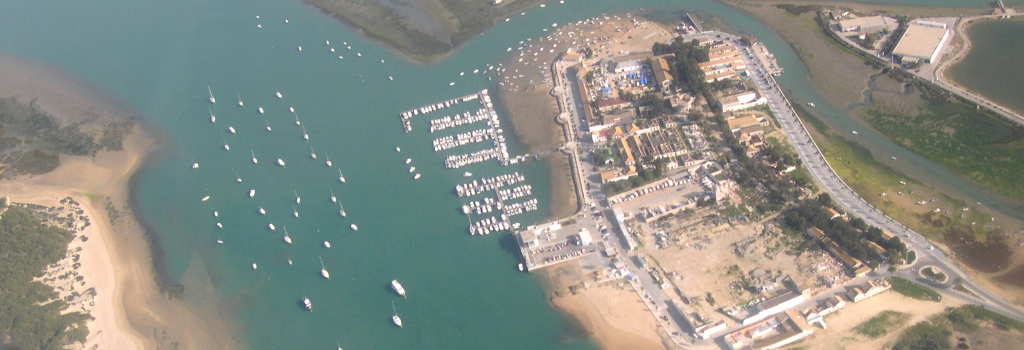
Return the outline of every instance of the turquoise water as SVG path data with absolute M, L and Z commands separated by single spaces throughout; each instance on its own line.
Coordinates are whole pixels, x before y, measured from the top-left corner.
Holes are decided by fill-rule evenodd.
M 514 42 L 542 35 L 541 27 L 635 7 L 669 10 L 686 7 L 724 18 L 733 28 L 757 35 L 777 54 L 787 72 L 781 82 L 799 98 L 816 101 L 828 122 L 841 130 L 865 128 L 818 99 L 792 49 L 758 22 L 716 2 L 587 0 L 535 9 L 487 32 L 441 63 L 427 66 L 411 64 L 298 1 L 273 0 L 53 2 L 11 1 L 0 14 L 0 29 L 5 33 L 4 52 L 56 65 L 124 102 L 165 135 L 160 150 L 136 179 L 134 195 L 141 218 L 154 232 L 163 254 L 160 264 L 169 279 L 185 283 L 187 302 L 220 305 L 220 313 L 237 325 L 243 345 L 256 349 L 329 349 L 339 340 L 347 349 L 591 349 L 595 347 L 547 304 L 535 277 L 515 272 L 514 244 L 508 235 L 469 238 L 452 187 L 463 180 L 461 172 L 442 169 L 440 155 L 430 150 L 430 137 L 421 123 L 412 134 L 403 134 L 397 116 L 400 111 L 492 86 L 478 75 L 457 75 L 499 61 Z M 878 135 L 864 134 L 882 152 L 897 152 L 921 173 L 931 174 L 936 165 L 912 155 Z M 544 168 L 537 163 L 515 168 L 528 176 L 543 204 L 548 194 Z M 286 109 L 295 105 L 321 161 L 309 160 L 309 149 Z M 207 121 L 206 85 L 218 96 L 216 126 Z M 403 281 L 411 297 L 397 300 L 386 286 L 393 277 Z M 346 206 L 349 218 L 339 217 L 327 197 L 332 188 Z M 509 171 L 489 163 L 467 168 L 479 176 Z M 402 160 L 411 156 L 424 178 L 413 183 Z M 400 331 L 389 324 L 393 300 L 407 326 Z M 338 184 L 336 171 L 323 166 L 327 154 L 348 178 L 348 184 Z M 296 304 L 303 295 L 313 299 L 317 312 L 307 313 Z M 326 282 L 317 275 L 321 255 L 334 278 Z M 196 271 L 207 271 L 214 294 L 194 292 L 206 289 Z M 299 220 L 291 217 L 295 191 L 302 195 Z M 281 230 L 286 224 L 296 242 L 289 247 L 281 242 Z M 963 181 L 939 172 L 936 179 L 957 188 Z M 258 167 L 249 163 L 250 148 L 262 159 Z M 270 165 L 279 156 L 288 162 L 287 169 Z M 329 39 L 339 51 L 331 56 L 323 42 Z M 527 224 L 540 219 L 546 207 L 524 220 Z M 234 105 L 237 93 L 247 102 L 243 110 Z M 256 15 L 263 16 L 264 29 L 256 29 Z M 265 218 L 255 212 L 260 205 L 270 212 Z M 262 118 L 254 110 L 259 104 L 268 111 Z M 258 190 L 255 200 L 246 196 L 250 187 Z M 279 227 L 277 233 L 266 230 L 268 221 Z M 272 95 L 278 89 L 286 95 L 282 102 Z M 322 248 L 319 242 L 330 239 L 333 249 Z M 358 223 L 359 232 L 348 231 L 348 223 Z M 229 124 L 237 129 L 237 136 L 224 131 Z M 354 47 L 351 53 L 340 44 L 346 41 Z M 274 127 L 272 134 L 263 130 L 265 122 Z M 218 220 L 226 226 L 222 231 L 213 226 Z M 189 168 L 193 161 L 201 162 L 198 170 Z M 235 173 L 246 180 L 236 185 Z M 209 193 L 210 202 L 198 201 Z

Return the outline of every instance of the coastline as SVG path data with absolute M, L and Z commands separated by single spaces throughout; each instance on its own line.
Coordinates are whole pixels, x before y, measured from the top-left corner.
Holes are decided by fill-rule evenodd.
M 137 123 L 123 141 L 123 150 L 101 152 L 92 157 L 60 156 L 61 164 L 51 172 L 38 176 L 0 181 L 0 193 L 9 196 L 12 201 L 51 205 L 68 196 L 78 201 L 92 224 L 82 232 L 89 239 L 82 244 L 80 273 L 88 285 L 96 290 L 96 302 L 90 313 L 93 319 L 87 322 L 90 332 L 82 348 L 121 349 L 155 349 L 169 346 L 190 349 L 233 348 L 225 322 L 214 317 L 215 311 L 202 315 L 186 306 L 182 300 L 168 298 L 158 287 L 149 243 L 145 239 L 141 226 L 127 205 L 130 195 L 132 178 L 158 143 L 157 139 Z M 0 55 L 0 72 L 7 78 L 0 86 L 0 96 L 15 96 L 24 102 L 34 101 L 39 107 L 63 122 L 88 122 L 123 119 L 134 114 L 118 108 L 114 100 L 52 68 Z M 68 249 L 81 242 L 76 240 Z M 117 218 L 109 217 L 116 211 Z

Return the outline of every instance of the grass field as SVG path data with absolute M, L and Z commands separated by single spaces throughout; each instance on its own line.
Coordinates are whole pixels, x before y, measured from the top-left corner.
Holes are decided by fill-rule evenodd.
M 892 286 L 892 289 L 897 292 L 908 297 L 921 300 L 939 302 L 943 298 L 936 292 L 929 288 L 911 281 L 898 277 L 890 277 L 888 280 Z
M 992 191 L 1015 198 L 1024 198 L 1024 182 L 1020 179 L 1024 171 L 1024 129 L 985 110 L 978 110 L 964 103 L 929 104 L 924 112 L 913 116 L 888 112 L 880 108 L 867 113 L 867 118 L 875 128 L 899 143 L 964 175 Z
M 910 318 L 910 314 L 893 311 L 882 311 L 877 315 L 853 328 L 858 333 L 873 339 L 878 338 L 887 334 L 892 330 L 901 328 Z

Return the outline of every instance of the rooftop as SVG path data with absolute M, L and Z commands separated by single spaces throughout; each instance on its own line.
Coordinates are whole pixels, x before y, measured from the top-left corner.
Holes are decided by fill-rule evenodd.
M 924 59 L 929 59 L 941 44 L 947 33 L 947 28 L 928 22 L 924 23 L 916 21 L 910 23 L 893 51 L 894 55 L 914 57 Z

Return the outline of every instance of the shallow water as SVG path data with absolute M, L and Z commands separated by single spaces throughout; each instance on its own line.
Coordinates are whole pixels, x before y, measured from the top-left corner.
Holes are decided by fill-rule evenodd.
M 217 303 L 223 315 L 239 327 L 241 341 L 252 349 L 329 349 L 339 342 L 348 349 L 591 349 L 595 347 L 546 303 L 540 284 L 533 276 L 515 272 L 516 257 L 508 236 L 469 237 L 452 187 L 463 180 L 460 171 L 442 169 L 440 155 L 429 150 L 431 137 L 420 123 L 412 134 L 402 133 L 398 112 L 492 86 L 479 75 L 457 75 L 499 60 L 514 42 L 543 35 L 542 27 L 641 6 L 667 11 L 687 7 L 724 18 L 734 28 L 757 35 L 778 55 L 787 71 L 781 82 L 799 98 L 814 100 L 840 129 L 860 128 L 817 98 L 792 50 L 759 22 L 717 2 L 574 0 L 529 11 L 471 41 L 452 57 L 430 67 L 412 64 L 299 1 L 281 0 L 48 2 L 18 0 L 0 12 L 0 28 L 5 34 L 4 51 L 58 66 L 122 100 L 167 135 L 164 145 L 135 181 L 135 195 L 141 217 L 157 234 L 167 278 L 186 282 L 186 300 L 198 304 Z M 535 163 L 515 169 L 526 173 L 542 203 L 541 212 L 523 219 L 525 224 L 541 219 L 548 194 L 543 165 Z M 321 161 L 309 160 L 309 149 L 286 109 L 295 105 Z M 396 299 L 387 287 L 392 277 L 403 280 L 410 298 Z M 186 276 L 200 261 L 213 286 L 188 285 L 205 279 Z M 390 325 L 391 301 L 395 301 L 407 327 L 399 331 Z M 491 164 L 466 168 L 481 177 L 510 170 Z M 332 189 L 348 209 L 348 218 L 339 217 L 327 198 Z M 217 125 L 208 123 L 207 85 L 216 96 Z M 411 182 L 403 158 L 413 158 L 424 179 Z M 344 171 L 349 183 L 337 184 L 336 171 L 323 166 L 327 155 Z M 297 305 L 302 295 L 312 298 L 316 311 L 307 313 Z M 295 191 L 302 195 L 299 220 L 291 217 Z M 318 274 L 321 255 L 333 278 L 324 282 Z M 296 243 L 290 246 L 281 243 L 285 224 Z M 278 156 L 288 161 L 286 169 L 270 165 Z M 249 163 L 250 149 L 261 159 L 259 167 Z M 247 103 L 243 110 L 234 105 L 239 94 Z M 345 228 L 351 221 L 360 225 L 358 233 Z M 337 51 L 331 55 L 323 40 L 330 40 Z M 246 196 L 250 187 L 257 190 L 256 200 Z M 266 217 L 256 214 L 261 205 L 270 212 Z M 262 16 L 263 29 L 256 29 L 256 15 Z M 334 245 L 330 250 L 320 246 L 328 238 Z M 263 117 L 255 112 L 256 105 L 267 109 Z M 275 233 L 265 227 L 270 221 L 279 228 Z M 228 125 L 237 129 L 235 136 L 224 131 Z M 284 93 L 284 100 L 274 98 L 275 90 Z M 269 134 L 263 129 L 267 122 L 275 129 Z M 213 198 L 204 204 L 198 200 L 207 194 Z M 246 182 L 235 184 L 236 173 Z

